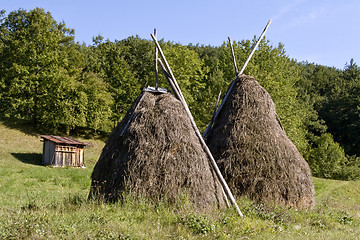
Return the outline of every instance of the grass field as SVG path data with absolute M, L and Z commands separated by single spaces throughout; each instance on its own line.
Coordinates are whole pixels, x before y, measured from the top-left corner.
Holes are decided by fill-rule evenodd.
M 124 196 L 124 201 L 113 204 L 104 204 L 86 200 L 90 185 L 90 175 L 104 144 L 103 140 L 76 138 L 91 144 L 85 150 L 85 169 L 63 168 L 54 168 L 41 165 L 41 157 L 42 145 L 36 131 L 25 122 L 2 119 L 0 123 L 0 239 L 338 239 L 360 239 L 360 181 L 339 181 L 314 178 L 316 197 L 316 208 L 311 211 L 299 211 L 255 205 L 250 199 L 238 199 L 238 203 L 245 216 L 243 219 L 239 218 L 233 209 L 211 213 L 207 215 L 194 213 L 185 199 L 181 200 L 174 206 L 170 206 L 165 203 L 153 203 L 144 199 L 135 199 L 131 196 Z

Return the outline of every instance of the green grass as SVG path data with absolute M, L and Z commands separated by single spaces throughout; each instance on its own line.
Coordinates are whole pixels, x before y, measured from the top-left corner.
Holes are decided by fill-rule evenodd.
M 171 206 L 164 202 L 154 203 L 144 199 L 136 199 L 129 195 L 124 196 L 124 201 L 113 204 L 104 204 L 87 200 L 90 184 L 90 175 L 104 145 L 104 141 L 78 138 L 91 144 L 85 149 L 85 169 L 77 168 L 56 168 L 41 166 L 42 143 L 36 132 L 26 122 L 6 120 L 0 120 L 0 239 L 303 239 L 360 239 L 360 181 L 338 181 L 314 178 L 316 194 L 316 208 L 311 211 L 302 211 L 257 205 L 248 199 L 238 199 L 239 206 L 246 217 L 241 220 L 232 209 L 204 214 L 194 213 L 185 199 Z

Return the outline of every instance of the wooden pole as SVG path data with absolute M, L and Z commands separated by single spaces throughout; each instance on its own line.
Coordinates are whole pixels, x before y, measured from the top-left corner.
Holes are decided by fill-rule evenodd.
M 218 96 L 214 110 L 212 118 L 209 125 L 207 126 L 212 126 L 213 122 L 214 122 L 214 118 L 216 114 L 217 110 L 221 95 L 221 90 L 218 95 Z
M 133 116 L 136 109 L 139 104 L 139 103 L 142 99 L 143 98 L 143 94 L 141 94 L 141 97 L 139 97 L 136 99 L 134 104 L 135 108 L 132 113 L 127 122 L 125 126 L 122 130 L 120 134 L 120 136 L 123 136 L 128 127 L 133 119 Z
M 172 88 L 173 92 L 174 93 L 176 98 L 181 101 L 181 102 L 184 107 L 183 103 L 183 100 L 181 99 L 181 95 L 178 91 L 173 80 L 172 80 L 163 63 L 161 59 L 159 58 L 158 57 L 158 62 L 165 76 L 169 83 L 171 88 Z M 224 190 L 224 188 L 222 188 L 222 192 L 224 196 L 226 204 L 229 208 L 229 201 L 227 196 Z M 214 111 L 215 112 L 217 108 L 218 103 L 221 95 L 221 90 L 220 92 L 217 101 Z M 185 101 L 186 106 L 187 106 L 186 102 Z M 192 124 L 194 127 L 193 123 Z M 186 107 L 185 108 L 186 111 Z M 191 115 L 190 117 L 192 117 Z M 199 133 L 200 135 L 200 132 Z M 198 137 L 198 134 L 197 135 Z
M 238 75 L 238 77 L 241 73 L 242 74 L 246 67 L 248 63 L 252 57 L 257 48 L 261 41 L 263 37 L 264 37 L 267 30 L 271 23 L 272 19 L 270 19 L 267 24 L 259 38 L 257 42 L 249 56 L 243 66 Z
M 236 77 L 231 83 L 228 90 L 221 103 L 214 117 L 214 121 L 212 122 L 215 122 L 219 114 L 229 95 L 236 81 L 243 72 L 245 69 L 250 60 L 265 34 L 272 20 L 270 19 L 263 31 L 256 44 L 252 50 L 249 56 L 244 64 L 242 68 Z M 211 125 L 209 124 L 202 136 L 205 137 L 206 137 L 211 128 Z
M 170 76 L 161 60 L 162 59 L 158 59 L 158 62 L 165 76 L 169 83 L 171 88 L 172 88 L 173 93 L 174 93 L 176 98 L 179 100 L 180 100 L 180 95 L 177 90 L 176 87 L 170 79 Z
M 177 91 L 178 96 L 186 112 L 189 117 L 191 123 L 206 153 L 209 157 L 214 170 L 223 188 L 223 189 L 230 200 L 231 203 L 235 206 L 236 210 L 241 217 L 243 217 L 243 215 L 238 206 L 230 190 L 219 169 L 214 158 L 213 157 L 210 151 L 201 135 L 201 134 L 197 127 L 192 115 L 184 98 L 175 78 L 172 72 L 170 67 L 167 62 L 165 57 L 158 42 L 153 34 L 151 34 L 152 39 L 153 37 L 154 42 L 158 49 L 160 54 L 166 65 L 165 65 L 170 75 L 170 76 L 169 80 L 172 81 Z
M 239 75 L 238 74 L 238 70 L 236 62 L 236 60 L 233 47 L 232 42 L 230 37 L 228 37 L 228 39 L 231 49 L 232 57 L 234 65 L 235 71 L 235 76 Z
M 158 60 L 157 62 L 158 56 L 158 49 L 159 48 L 155 47 L 155 90 L 158 90 Z M 156 27 L 154 30 L 154 35 L 156 38 L 157 32 Z
M 220 100 L 221 95 L 221 91 L 220 90 L 218 96 L 214 110 L 214 113 L 212 114 L 215 114 Z
M 175 78 L 169 65 L 161 48 L 156 38 L 152 33 L 151 36 L 153 39 L 155 44 L 159 51 L 160 55 L 164 62 L 166 69 L 170 76 L 170 78 L 174 80 Z M 177 90 L 180 95 L 179 94 L 180 99 L 179 100 L 183 99 L 185 102 L 185 100 L 176 81 L 174 83 Z

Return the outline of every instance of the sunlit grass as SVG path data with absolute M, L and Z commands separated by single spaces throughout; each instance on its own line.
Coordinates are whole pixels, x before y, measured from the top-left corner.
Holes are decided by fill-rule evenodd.
M 233 209 L 222 210 L 205 214 L 193 212 L 186 199 L 180 199 L 176 205 L 170 205 L 164 202 L 157 203 L 141 198 L 135 198 L 130 195 L 124 195 L 124 200 L 113 204 L 106 204 L 88 200 L 91 172 L 105 143 L 99 140 L 83 139 L 91 144 L 85 150 L 85 160 L 86 168 L 54 168 L 40 165 L 42 145 L 38 136 L 30 131 L 26 133 L 21 129 L 0 121 L 0 239 L 303 239 L 360 239 L 360 181 L 337 181 L 314 178 L 316 194 L 316 207 L 310 211 L 300 211 L 254 204 L 250 199 L 238 199 L 238 203 L 246 218 L 240 218 Z

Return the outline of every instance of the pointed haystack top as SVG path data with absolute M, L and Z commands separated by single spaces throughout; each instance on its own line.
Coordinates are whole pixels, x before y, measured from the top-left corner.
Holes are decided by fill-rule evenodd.
M 232 191 L 238 195 L 247 195 L 259 202 L 266 202 L 272 204 L 280 204 L 297 208 L 312 208 L 315 202 L 314 197 L 314 188 L 310 170 L 308 165 L 295 146 L 287 136 L 277 117 L 274 104 L 268 92 L 252 77 L 240 74 L 207 138 L 208 145 Z
M 108 201 L 116 201 L 124 191 L 131 192 L 135 195 L 149 197 L 155 200 L 162 198 L 174 201 L 182 194 L 186 194 L 196 207 L 201 209 L 212 205 L 223 206 L 224 200 L 221 186 L 209 164 L 209 160 L 190 122 L 189 118 L 179 100 L 169 93 L 162 94 L 147 92 L 143 92 L 135 102 L 122 121 L 112 132 L 94 169 L 92 176 L 91 196 L 103 197 Z

